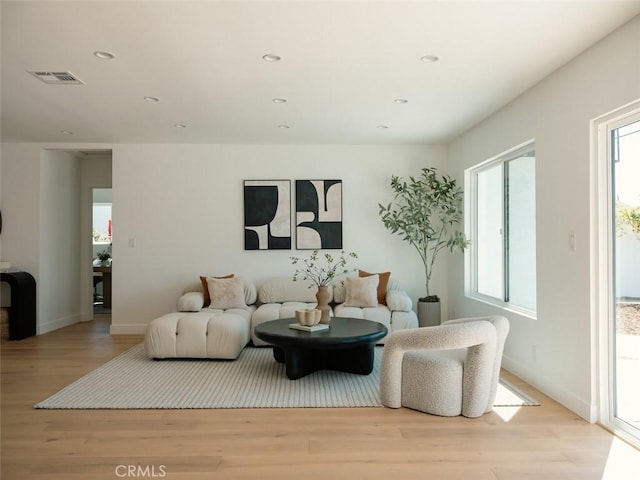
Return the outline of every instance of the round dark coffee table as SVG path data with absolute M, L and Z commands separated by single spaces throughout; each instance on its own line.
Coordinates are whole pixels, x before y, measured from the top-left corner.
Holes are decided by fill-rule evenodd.
M 273 346 L 274 359 L 281 363 L 285 363 L 287 378 L 294 380 L 319 370 L 326 369 L 366 375 L 373 371 L 375 342 L 385 336 L 388 332 L 387 328 L 381 323 L 361 319 L 337 317 L 332 317 L 329 330 L 312 332 L 302 331 L 289 328 L 290 324 L 297 323 L 294 318 L 282 319 L 263 323 L 255 327 L 255 333 L 257 337 Z

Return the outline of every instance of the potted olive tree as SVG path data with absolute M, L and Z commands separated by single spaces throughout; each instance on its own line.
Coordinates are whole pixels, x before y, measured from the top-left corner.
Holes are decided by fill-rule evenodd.
M 462 189 L 458 187 L 455 180 L 446 175 L 438 175 L 435 168 L 423 168 L 419 177 L 410 176 L 408 181 L 393 175 L 390 183 L 394 196 L 393 201 L 387 205 L 379 204 L 379 212 L 384 226 L 394 234 L 399 235 L 416 249 L 424 266 L 426 295 L 418 300 L 418 315 L 421 327 L 440 324 L 440 298 L 430 290 L 430 281 L 435 261 L 439 252 L 445 248 L 451 251 L 464 250 L 470 243 L 458 227 L 462 220 Z

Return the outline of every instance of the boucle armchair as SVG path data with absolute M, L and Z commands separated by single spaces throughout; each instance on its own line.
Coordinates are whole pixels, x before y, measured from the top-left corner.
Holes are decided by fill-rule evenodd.
M 382 404 L 391 408 L 405 407 L 440 416 L 455 416 L 478 417 L 491 410 L 494 402 L 499 378 L 504 345 L 509 329 L 508 320 L 502 316 L 465 318 L 448 321 L 439 326 L 392 332 L 388 337 L 383 355 L 380 382 L 380 392 Z

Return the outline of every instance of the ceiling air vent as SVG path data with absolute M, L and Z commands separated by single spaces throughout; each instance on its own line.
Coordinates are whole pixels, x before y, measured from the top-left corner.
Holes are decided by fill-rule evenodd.
M 70 85 L 80 85 L 84 83 L 73 74 L 70 72 L 60 72 L 38 71 L 28 71 L 33 75 L 41 80 L 45 83 L 49 84 Z

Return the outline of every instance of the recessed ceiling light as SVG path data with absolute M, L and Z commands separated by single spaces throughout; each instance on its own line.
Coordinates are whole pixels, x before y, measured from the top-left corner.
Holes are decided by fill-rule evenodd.
M 399 104 L 404 104 L 408 103 L 408 101 L 407 99 L 397 98 L 395 100 L 394 98 L 394 103 Z
M 282 124 L 277 126 L 279 127 L 277 128 L 282 129 L 288 129 L 292 128 L 288 125 Z
M 182 129 L 186 128 L 186 125 L 185 124 L 181 124 L 177 123 L 173 125 L 175 126 L 173 127 L 177 128 Z
M 375 128 L 382 129 L 386 129 L 390 128 L 386 125 L 377 125 L 377 127 Z
M 161 100 L 157 97 L 151 96 L 145 96 L 144 99 L 145 101 L 152 102 L 158 102 Z
M 71 131 L 66 130 L 62 130 L 59 132 L 65 135 L 73 135 L 73 132 Z
M 266 54 L 262 57 L 264 61 L 271 62 L 276 62 L 281 60 L 281 57 L 277 55 L 273 54 Z
M 100 59 L 106 60 L 110 60 L 115 58 L 115 55 L 112 53 L 104 51 L 94 51 L 93 54 L 96 57 Z
M 271 100 L 275 103 L 286 103 L 287 101 L 287 99 L 281 98 L 274 98 Z
M 421 57 L 420 60 L 425 63 L 433 63 L 438 61 L 439 59 L 440 58 L 434 55 L 425 55 Z

